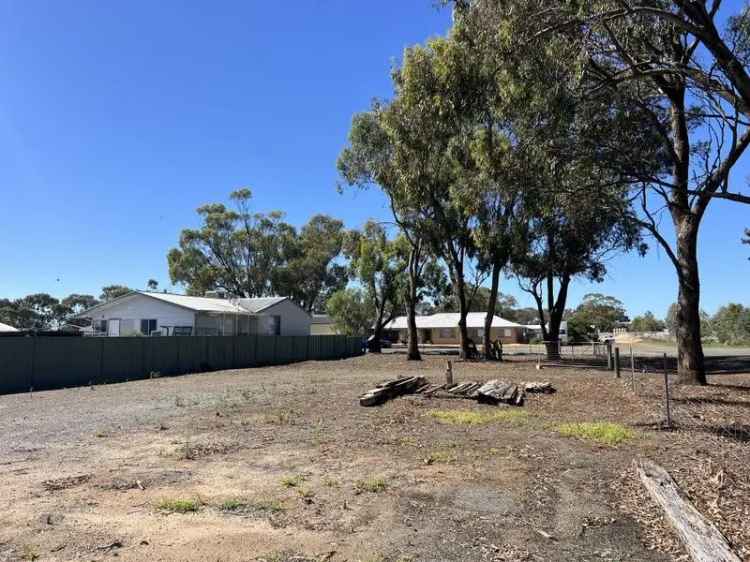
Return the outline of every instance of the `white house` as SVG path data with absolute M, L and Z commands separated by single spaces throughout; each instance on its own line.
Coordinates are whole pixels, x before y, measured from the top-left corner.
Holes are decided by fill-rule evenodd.
M 11 326 L 6 324 L 0 323 L 0 332 L 16 332 L 19 331 L 15 328 Z
M 123 296 L 101 304 L 81 313 L 76 317 L 90 319 L 96 335 L 114 336 L 153 335 L 246 335 L 252 334 L 269 335 L 310 335 L 311 316 L 287 297 L 249 298 L 229 298 L 218 296 L 198 297 L 156 292 L 134 291 Z
M 439 313 L 430 315 L 415 317 L 421 343 L 427 343 L 447 345 L 455 345 L 459 343 L 459 332 L 458 328 L 460 313 Z M 492 322 L 491 338 L 506 343 L 519 343 L 525 340 L 525 330 L 523 326 L 495 315 Z M 482 343 L 484 336 L 484 329 L 486 316 L 486 312 L 469 312 L 467 316 L 467 325 L 469 336 L 477 343 Z M 400 341 L 408 341 L 408 328 L 406 316 L 400 316 L 385 326 L 385 330 L 398 332 Z

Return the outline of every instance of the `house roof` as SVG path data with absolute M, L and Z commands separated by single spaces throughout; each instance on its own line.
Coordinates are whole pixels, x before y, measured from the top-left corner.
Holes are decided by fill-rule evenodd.
M 159 292 L 135 291 L 140 294 L 165 302 L 200 312 L 217 312 L 229 313 L 246 312 L 234 301 L 219 298 L 190 296 Z
M 11 326 L 6 324 L 0 323 L 0 332 L 16 332 L 19 331 L 15 328 Z
M 417 327 L 421 329 L 427 329 L 454 328 L 458 327 L 460 316 L 458 313 L 439 313 L 427 316 L 416 316 Z M 482 312 L 472 312 L 467 314 L 467 328 L 484 328 L 486 313 Z M 523 328 L 523 326 L 495 315 L 492 322 L 492 326 L 498 328 Z M 407 316 L 401 316 L 388 323 L 385 328 L 391 330 L 408 329 Z
M 257 314 L 287 299 L 287 297 L 269 297 L 259 298 L 225 299 L 210 297 L 201 297 L 175 294 L 171 293 L 143 291 L 134 291 L 108 302 L 100 304 L 77 315 L 84 318 L 92 311 L 111 306 L 135 295 L 140 295 L 198 312 L 206 312 L 232 314 Z
M 253 313 L 259 313 L 280 303 L 289 299 L 286 297 L 263 297 L 259 298 L 245 298 L 238 300 L 241 307 Z

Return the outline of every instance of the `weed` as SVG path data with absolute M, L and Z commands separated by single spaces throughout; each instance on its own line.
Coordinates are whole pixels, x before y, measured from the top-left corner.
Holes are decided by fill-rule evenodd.
M 225 500 L 220 506 L 221 511 L 228 511 L 233 512 L 246 510 L 249 506 L 249 504 L 241 500 L 235 499 Z
M 371 477 L 367 479 L 355 482 L 355 491 L 358 493 L 368 492 L 373 493 L 379 493 L 385 491 L 387 485 L 384 479 L 380 478 Z
M 451 463 L 456 462 L 457 458 L 455 454 L 445 451 L 433 451 L 425 460 L 425 464 L 431 465 L 437 463 Z
M 175 406 L 179 408 L 182 408 L 187 406 L 186 402 L 183 398 L 178 396 L 179 397 L 175 397 Z
M 271 425 L 294 425 L 294 413 L 295 412 L 291 411 L 282 410 L 277 412 L 266 414 L 263 417 L 264 422 Z
M 334 488 L 339 486 L 339 482 L 336 480 L 329 477 L 325 477 L 322 482 L 325 486 L 330 488 Z
M 152 379 L 156 379 L 161 377 L 162 376 L 160 372 L 158 371 L 151 371 L 149 375 L 149 378 Z
M 284 506 L 277 500 L 263 500 L 255 503 L 254 507 L 259 510 L 268 512 L 273 513 L 279 513 L 285 510 Z
M 23 546 L 23 551 L 21 557 L 22 560 L 33 561 L 40 559 L 40 556 L 35 547 L 28 545 Z
M 229 499 L 218 505 L 221 511 L 234 513 L 265 512 L 274 514 L 285 511 L 281 503 L 275 500 L 270 500 L 252 501 L 241 499 Z
M 281 485 L 286 488 L 293 488 L 300 487 L 306 480 L 305 476 L 301 474 L 291 475 L 286 476 L 281 479 Z
M 441 422 L 457 425 L 481 425 L 498 422 L 524 423 L 530 415 L 525 411 L 520 409 L 504 409 L 493 412 L 478 412 L 466 410 L 431 410 L 427 412 L 427 415 L 436 419 Z
M 586 423 L 568 423 L 557 426 L 557 430 L 562 436 L 582 438 L 604 444 L 615 446 L 634 437 L 635 433 L 633 431 L 621 424 L 606 422 L 588 422 Z
M 162 499 L 157 505 L 157 509 L 171 513 L 179 513 L 183 514 L 191 512 L 197 512 L 200 508 L 201 504 L 199 500 L 193 499 Z
M 307 488 L 299 487 L 297 491 L 300 497 L 304 499 L 312 499 L 315 495 L 314 491 L 311 490 Z

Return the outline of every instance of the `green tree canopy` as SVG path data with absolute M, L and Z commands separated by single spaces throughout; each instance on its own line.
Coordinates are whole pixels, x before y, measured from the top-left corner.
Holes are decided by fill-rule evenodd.
M 334 292 L 328 299 L 326 305 L 326 312 L 331 318 L 338 333 L 351 336 L 365 336 L 369 334 L 375 319 L 375 307 L 362 289 L 352 288 L 347 288 Z
M 750 343 L 750 308 L 737 303 L 731 303 L 721 307 L 711 319 L 711 323 L 714 335 L 719 342 L 732 345 L 742 344 L 746 344 Z
M 604 295 L 600 293 L 590 293 L 585 295 L 579 305 L 575 310 L 569 321 L 574 321 L 581 325 L 592 326 L 597 330 L 601 332 L 612 332 L 618 322 L 626 322 L 628 319 L 623 303 L 615 297 Z
M 126 286 L 122 285 L 110 285 L 102 288 L 99 300 L 103 302 L 108 302 L 132 292 L 132 289 Z
M 345 254 L 349 258 L 352 277 L 362 287 L 366 301 L 373 306 L 372 327 L 375 338 L 377 350 L 384 326 L 399 314 L 403 309 L 404 303 L 405 287 L 408 282 L 406 276 L 407 259 L 405 249 L 398 239 L 390 239 L 386 230 L 382 225 L 374 221 L 368 221 L 360 231 L 354 231 L 349 234 L 345 243 Z
M 630 327 L 630 331 L 635 332 L 657 332 L 662 331 L 665 327 L 665 323 L 655 317 L 651 311 L 647 311 L 642 315 L 636 316 L 632 321 Z
M 182 230 L 179 246 L 168 253 L 169 270 L 172 281 L 186 286 L 188 294 L 201 295 L 209 290 L 223 289 L 232 294 L 245 297 L 259 297 L 275 295 L 289 296 L 309 312 L 321 305 L 328 293 L 346 285 L 346 270 L 337 260 L 341 253 L 344 231 L 342 222 L 323 215 L 315 215 L 299 232 L 285 221 L 282 212 L 254 213 L 249 209 L 253 193 L 248 189 L 240 189 L 230 195 L 234 208 L 218 203 L 201 206 L 197 211 L 203 222 L 200 228 Z

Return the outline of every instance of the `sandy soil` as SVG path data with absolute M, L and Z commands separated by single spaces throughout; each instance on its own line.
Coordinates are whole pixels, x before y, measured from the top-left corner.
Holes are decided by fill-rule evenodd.
M 660 379 L 639 375 L 634 394 L 628 377 L 617 381 L 610 373 L 572 369 L 536 371 L 531 363 L 456 364 L 456 380 L 550 380 L 559 390 L 555 395 L 531 397 L 525 407 L 527 418 L 475 426 L 444 424 L 427 414 L 434 409 L 494 412 L 498 408 L 461 400 L 401 398 L 375 409 L 358 407 L 357 396 L 381 380 L 416 372 L 438 383 L 443 377 L 444 359 L 434 357 L 410 365 L 399 355 L 147 380 L 116 385 L 0 397 L 0 560 L 120 560 L 415 561 L 508 561 L 673 560 L 683 555 L 629 474 L 633 460 L 646 455 L 666 465 L 688 489 L 692 482 L 698 506 L 717 519 L 738 548 L 750 548 L 750 538 L 735 521 L 747 497 L 729 494 L 746 484 L 730 467 L 750 461 L 746 428 L 750 403 L 750 375 L 714 377 L 708 389 L 675 389 L 674 413 L 679 431 L 657 431 L 662 414 Z M 596 420 L 618 421 L 637 431 L 635 438 L 615 448 L 559 435 L 558 423 Z M 713 478 L 719 469 L 733 476 L 720 502 L 705 496 L 699 481 Z M 162 508 L 172 500 L 192 500 L 197 511 L 176 514 Z

